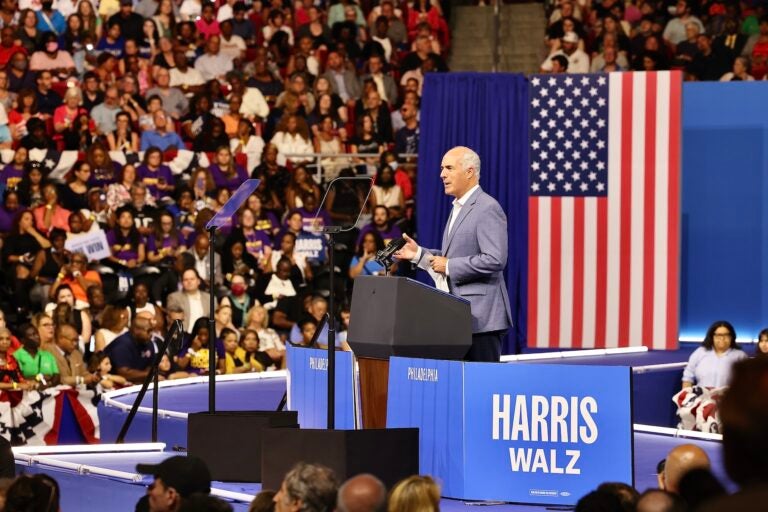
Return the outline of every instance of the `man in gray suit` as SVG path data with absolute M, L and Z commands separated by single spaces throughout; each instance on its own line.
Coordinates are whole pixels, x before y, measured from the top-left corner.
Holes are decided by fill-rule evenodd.
M 416 263 L 421 269 L 430 269 L 446 277 L 450 292 L 471 302 L 473 343 L 466 357 L 471 361 L 500 361 L 501 339 L 512 324 L 510 308 L 503 272 L 506 265 L 508 248 L 506 216 L 499 203 L 479 187 L 480 157 L 467 147 L 455 147 L 447 152 L 442 159 L 440 177 L 443 182 L 446 194 L 455 197 L 453 208 L 443 235 L 441 250 L 421 248 L 413 239 L 404 234 L 407 244 L 394 255 L 398 258 Z
M 185 319 L 184 326 L 186 332 L 191 332 L 194 324 L 197 319 L 203 317 L 208 317 L 210 314 L 210 295 L 206 292 L 200 291 L 201 279 L 196 269 L 192 268 L 188 268 L 183 271 L 182 276 L 182 291 L 174 292 L 169 295 L 166 303 L 169 310 L 183 310 Z
M 333 51 L 328 54 L 327 61 L 327 70 L 322 76 L 326 78 L 329 82 L 333 93 L 338 94 L 345 103 L 354 106 L 354 102 L 361 97 L 361 86 L 354 72 L 345 68 L 344 60 L 338 52 Z

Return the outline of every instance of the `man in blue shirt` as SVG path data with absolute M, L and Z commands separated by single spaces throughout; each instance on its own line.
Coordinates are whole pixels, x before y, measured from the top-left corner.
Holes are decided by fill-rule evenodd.
M 53 10 L 53 2 L 50 0 L 45 0 L 41 3 L 42 7 L 36 14 L 38 20 L 36 28 L 42 32 L 52 32 L 59 36 L 63 34 L 66 29 L 66 21 L 63 15 L 59 12 Z
M 155 130 L 147 130 L 142 134 L 140 147 L 141 151 L 145 151 L 151 147 L 157 147 L 163 151 L 170 149 L 185 149 L 185 145 L 179 135 L 173 130 L 173 126 L 169 121 L 169 117 L 163 110 L 159 110 L 154 113 L 153 118 L 155 126 Z
M 106 348 L 105 352 L 109 357 L 113 367 L 119 375 L 134 383 L 142 383 L 149 373 L 155 354 L 155 348 L 151 340 L 151 324 L 149 318 L 139 315 L 134 318 L 129 331 L 113 340 Z

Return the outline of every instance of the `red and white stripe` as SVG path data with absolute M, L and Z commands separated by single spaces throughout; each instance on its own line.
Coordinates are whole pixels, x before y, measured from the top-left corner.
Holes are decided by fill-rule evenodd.
M 681 72 L 610 73 L 609 81 L 608 198 L 529 197 L 529 261 L 528 346 L 564 348 L 590 348 L 646 346 L 652 349 L 672 349 L 677 347 L 678 329 L 681 108 Z

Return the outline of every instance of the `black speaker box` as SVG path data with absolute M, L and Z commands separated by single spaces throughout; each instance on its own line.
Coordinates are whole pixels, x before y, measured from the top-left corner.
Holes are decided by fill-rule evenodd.
M 340 482 L 361 473 L 369 473 L 379 477 L 389 489 L 401 479 L 419 473 L 419 436 L 417 428 L 397 429 L 331 430 L 296 429 L 266 429 L 262 431 L 261 468 L 263 489 L 279 490 L 285 474 L 298 462 L 318 463 L 332 468 Z
M 270 428 L 292 430 L 298 430 L 297 411 L 221 411 L 214 414 L 204 412 L 188 414 L 188 453 L 201 458 L 207 463 L 213 480 L 220 481 L 247 482 L 261 482 L 262 436 L 266 429 Z

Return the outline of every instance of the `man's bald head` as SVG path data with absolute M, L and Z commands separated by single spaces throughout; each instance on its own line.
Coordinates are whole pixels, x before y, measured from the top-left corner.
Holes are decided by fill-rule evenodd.
M 344 483 L 340 488 L 338 494 L 338 501 L 337 508 L 338 512 L 384 512 L 386 503 L 386 489 L 383 483 L 379 479 L 372 475 L 368 474 L 362 474 L 351 478 Z
M 664 476 L 663 481 L 665 490 L 674 493 L 678 493 L 680 482 L 685 474 L 694 469 L 710 469 L 710 460 L 705 451 L 693 444 L 684 444 L 678 446 L 671 450 L 667 456 L 664 471 Z
M 657 489 L 652 489 L 642 494 L 637 502 L 636 511 L 639 512 L 682 512 L 686 510 L 685 502 L 678 496 L 669 492 Z

